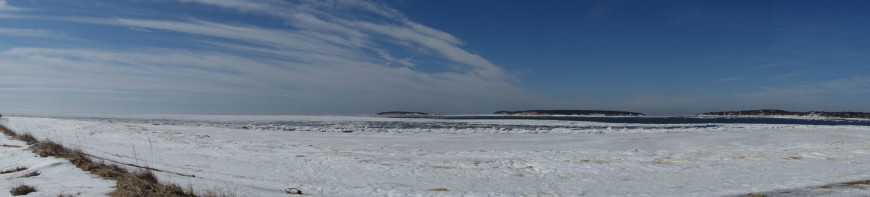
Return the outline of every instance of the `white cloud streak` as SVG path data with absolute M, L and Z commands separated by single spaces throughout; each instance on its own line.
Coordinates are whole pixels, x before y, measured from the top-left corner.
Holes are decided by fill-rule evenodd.
M 271 7 L 267 4 L 263 3 L 245 1 L 235 0 L 181 0 L 181 2 L 188 2 L 205 3 L 219 6 L 229 8 L 233 8 L 238 9 L 242 11 L 256 11 L 269 9 Z
M 761 87 L 762 91 L 735 95 L 735 98 L 742 103 L 751 103 L 759 106 L 791 108 L 807 108 L 805 110 L 817 110 L 826 108 L 821 106 L 825 106 L 837 104 L 843 99 L 848 99 L 851 97 L 864 97 L 860 95 L 870 95 L 870 76 L 866 76 L 831 80 L 817 83 L 778 88 L 774 87 Z M 853 110 L 863 110 L 861 109 L 850 109 Z M 813 107 L 819 107 L 814 109 Z
M 85 86 L 88 91 L 140 92 L 145 91 L 156 96 L 169 94 L 212 95 L 232 95 L 244 97 L 265 97 L 316 102 L 312 107 L 354 107 L 368 103 L 381 107 L 412 107 L 422 102 L 444 106 L 448 109 L 457 110 L 474 107 L 468 100 L 487 100 L 495 98 L 505 98 L 490 103 L 516 102 L 522 92 L 508 84 L 483 80 L 471 76 L 454 73 L 430 74 L 417 72 L 404 68 L 392 68 L 370 63 L 347 64 L 335 67 L 317 66 L 289 61 L 268 60 L 260 61 L 231 55 L 181 51 L 162 51 L 131 53 L 81 50 L 67 50 L 32 48 L 21 48 L 1 52 L 0 56 L 3 60 L 4 70 L 1 83 L 7 85 L 31 87 L 23 89 L 0 89 L 0 91 L 69 90 L 82 90 Z
M 192 36 L 187 38 L 203 45 L 195 48 L 131 48 L 124 50 L 111 50 L 88 48 L 67 48 L 21 47 L 0 51 L 0 64 L 4 65 L 0 74 L 0 92 L 27 92 L 44 91 L 100 93 L 120 96 L 146 94 L 155 98 L 201 96 L 232 97 L 216 102 L 235 105 L 241 102 L 256 102 L 267 100 L 294 113 L 307 113 L 343 109 L 338 111 L 371 112 L 378 110 L 436 110 L 440 112 L 475 112 L 499 109 L 503 106 L 522 106 L 536 99 L 507 81 L 513 80 L 502 69 L 480 56 L 466 51 L 460 47 L 464 42 L 449 34 L 411 21 L 397 11 L 385 5 L 364 1 L 315 1 L 296 3 L 282 1 L 180 0 L 184 2 L 211 5 L 239 12 L 283 19 L 289 24 L 286 28 L 262 27 L 251 24 L 229 24 L 190 18 L 175 21 L 123 18 L 53 17 L 18 15 L 14 17 L 113 26 L 144 34 L 179 33 Z M 418 62 L 408 56 L 397 57 L 391 53 L 392 48 L 384 44 L 408 43 L 409 51 L 429 51 L 454 64 L 465 65 L 460 71 L 431 73 L 416 70 Z M 348 10 L 384 17 L 380 20 L 363 21 L 348 15 Z M 7 32 L 21 31 L 7 28 Z M 32 36 L 41 33 L 33 30 Z M 430 54 L 411 54 L 425 56 Z
M 51 32 L 46 30 L 30 29 L 20 29 L 4 28 L 0 28 L 0 35 L 21 36 L 45 37 L 47 37 L 55 35 Z
M 35 37 L 50 38 L 61 39 L 76 40 L 76 39 L 64 33 L 61 33 L 48 30 L 38 29 L 26 29 L 4 28 L 0 28 L 0 36 L 5 36 L 28 37 Z
M 6 0 L 0 0 L 0 12 L 9 11 L 20 11 L 23 9 L 8 5 Z
M 413 22 L 397 11 L 386 6 L 366 1 L 345 0 L 327 1 L 312 1 L 313 7 L 324 7 L 328 9 L 335 9 L 340 11 L 353 10 L 363 10 L 383 16 L 390 22 L 382 23 L 355 20 L 315 10 L 305 9 L 310 7 L 296 5 L 270 6 L 232 5 L 221 0 L 196 0 L 190 2 L 195 2 L 248 12 L 254 12 L 283 18 L 298 28 L 316 30 L 332 30 L 332 32 L 347 32 L 344 36 L 350 37 L 350 40 L 361 40 L 368 39 L 360 32 L 370 32 L 400 41 L 412 43 L 416 46 L 434 51 L 452 61 L 471 67 L 470 71 L 485 79 L 492 80 L 503 80 L 510 77 L 502 69 L 480 56 L 469 52 L 459 47 L 463 42 L 448 33 Z M 250 4 L 261 4 L 260 2 L 244 1 Z M 251 9 L 257 7 L 261 9 Z
M 739 77 L 727 77 L 729 78 L 724 78 L 713 81 L 719 83 L 723 82 L 727 82 L 743 80 L 743 78 Z

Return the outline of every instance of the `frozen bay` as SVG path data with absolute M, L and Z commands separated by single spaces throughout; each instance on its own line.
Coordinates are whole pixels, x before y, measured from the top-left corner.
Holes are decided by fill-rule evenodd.
M 403 119 L 361 116 L 273 116 L 129 115 L 89 119 L 72 118 L 10 117 L 4 124 L 19 132 L 28 132 L 40 138 L 55 140 L 72 147 L 80 147 L 94 155 L 121 162 L 145 165 L 166 171 L 157 173 L 161 179 L 203 190 L 221 189 L 256 196 L 284 195 L 284 188 L 299 188 L 308 194 L 328 196 L 690 196 L 721 196 L 787 189 L 815 195 L 868 195 L 861 187 L 848 188 L 800 190 L 834 183 L 870 179 L 866 170 L 870 165 L 870 126 L 799 125 L 789 124 L 647 124 L 552 120 L 483 120 Z M 277 121 L 296 123 L 279 129 L 238 126 Z M 397 125 L 393 127 L 373 127 L 371 123 Z M 422 129 L 407 125 L 430 125 Z

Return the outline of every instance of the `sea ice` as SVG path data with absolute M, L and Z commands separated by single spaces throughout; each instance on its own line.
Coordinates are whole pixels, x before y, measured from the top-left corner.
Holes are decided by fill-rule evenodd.
M 38 137 L 62 141 L 65 145 L 80 146 L 92 154 L 122 163 L 134 163 L 164 170 L 156 174 L 163 180 L 191 186 L 200 191 L 217 189 L 256 196 L 286 195 L 284 190 L 291 187 L 316 196 L 660 196 L 718 196 L 805 188 L 841 182 L 870 179 L 866 170 L 870 165 L 870 127 L 858 126 L 769 125 L 729 124 L 712 127 L 661 129 L 603 129 L 571 130 L 572 125 L 620 128 L 630 124 L 533 120 L 456 120 L 400 119 L 353 116 L 177 116 L 173 117 L 126 117 L 127 121 L 98 119 L 76 120 L 52 118 L 10 117 L 4 124 L 19 132 L 29 132 Z M 281 130 L 242 129 L 217 124 L 224 121 L 256 123 L 284 121 L 311 129 Z M 441 128 L 417 128 L 375 129 L 363 127 L 372 122 L 395 124 L 449 125 Z M 843 189 L 813 194 L 826 195 L 869 195 L 870 190 Z M 178 123 L 169 125 L 145 123 L 146 119 Z M 503 129 L 511 125 L 537 125 L 542 127 Z M 455 127 L 462 125 L 487 125 L 483 127 Z M 201 125 L 205 119 L 213 123 Z M 339 132 L 348 129 L 355 132 Z

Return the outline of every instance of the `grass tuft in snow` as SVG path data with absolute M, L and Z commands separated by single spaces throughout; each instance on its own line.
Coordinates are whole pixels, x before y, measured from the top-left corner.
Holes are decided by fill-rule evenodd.
M 862 180 L 860 181 L 855 181 L 843 183 L 841 184 L 851 186 L 864 185 L 870 185 L 870 180 Z
M 175 184 L 161 184 L 156 177 L 151 171 L 146 170 L 138 172 L 129 173 L 118 179 L 118 190 L 108 194 L 113 197 L 124 196 L 197 196 L 190 190 L 186 190 Z
M 134 173 L 135 177 L 141 180 L 152 183 L 157 183 L 158 181 L 157 177 L 151 171 L 147 170 L 145 170 L 138 172 Z
M 160 183 L 155 175 L 149 170 L 132 173 L 116 165 L 108 165 L 103 162 L 94 162 L 89 155 L 78 149 L 70 149 L 65 147 L 61 144 L 48 140 L 41 142 L 28 133 L 22 134 L 17 134 L 4 126 L 0 124 L 0 132 L 31 144 L 37 144 L 28 148 L 32 151 L 42 157 L 56 157 L 66 159 L 76 166 L 81 169 L 100 176 L 105 179 L 117 181 L 117 189 L 109 194 L 109 196 L 117 197 L 124 196 L 174 196 L 191 197 L 196 196 L 192 189 L 186 190 L 179 186 L 174 184 L 170 184 Z M 20 188 L 25 192 L 28 187 L 35 191 L 35 188 L 28 186 Z M 27 169 L 18 167 L 15 172 Z M 15 195 L 15 189 L 13 189 L 13 195 Z
M 9 191 L 12 195 L 13 196 L 26 195 L 33 192 L 36 192 L 37 190 L 35 187 L 27 185 L 23 185 L 23 184 L 13 188 Z
M 785 189 L 763 192 L 738 195 L 735 197 L 756 197 L 779 196 L 785 196 L 782 194 L 801 193 L 808 193 L 806 194 L 784 195 L 787 196 L 813 196 L 812 191 L 816 190 L 820 191 L 825 190 L 835 189 L 850 188 L 855 188 L 865 190 L 870 186 L 870 180 L 860 180 L 858 181 L 845 182 L 839 183 L 835 183 L 821 186 L 817 186 L 801 188 Z
M 26 167 L 16 166 L 15 168 L 7 170 L 1 171 L 0 170 L 0 174 L 5 174 L 17 172 L 27 170 L 27 168 Z
M 38 144 L 39 145 L 31 146 L 30 149 L 32 150 L 40 156 L 43 157 L 54 156 L 58 157 L 62 157 L 66 153 L 66 149 L 62 145 L 49 140 L 47 140 L 43 142 Z
M 214 189 L 207 191 L 203 194 L 200 196 L 207 197 L 237 197 L 236 192 L 231 191 L 220 188 L 214 188 Z
M 32 171 L 32 172 L 25 174 L 19 178 L 24 178 L 38 176 L 40 175 L 40 172 L 38 171 Z
M 125 175 L 129 173 L 128 172 L 127 170 L 119 166 L 113 164 L 109 164 L 102 163 L 98 164 L 94 164 L 98 166 L 90 170 L 90 172 L 106 179 L 115 180 L 120 177 Z
M 27 145 L 35 144 L 39 142 L 34 136 L 28 133 L 24 133 L 26 134 L 16 136 L 18 139 L 23 141 L 26 142 Z
M 16 137 L 17 135 L 17 134 L 13 132 L 4 126 L 0 125 L 0 132 L 1 132 L 5 135 L 13 137 Z

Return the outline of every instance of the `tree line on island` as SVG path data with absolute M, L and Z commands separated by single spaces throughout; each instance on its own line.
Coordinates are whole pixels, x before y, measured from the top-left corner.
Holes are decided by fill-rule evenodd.
M 570 115 L 593 116 L 645 116 L 645 114 L 636 112 L 617 111 L 599 110 L 527 110 L 523 111 L 498 111 L 493 114 L 500 115 L 543 115 L 541 116 L 550 115 Z M 389 111 L 387 112 L 383 112 L 377 113 L 377 115 L 392 116 L 404 116 L 427 115 L 438 115 L 436 114 L 421 112 L 395 111 Z
M 392 116 L 397 116 L 414 115 L 435 115 L 433 114 L 421 112 L 416 112 L 398 111 L 389 111 L 387 112 L 383 112 L 377 113 L 377 115 Z
M 645 114 L 636 112 L 619 111 L 597 110 L 526 110 L 524 111 L 498 111 L 493 114 L 500 115 L 569 115 L 592 116 L 645 116 Z

